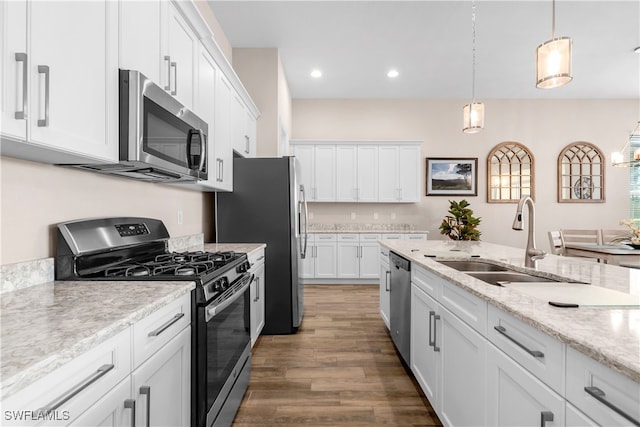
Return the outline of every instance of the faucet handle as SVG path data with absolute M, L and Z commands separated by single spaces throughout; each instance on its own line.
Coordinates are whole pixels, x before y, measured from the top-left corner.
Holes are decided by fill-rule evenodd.
M 536 260 L 543 259 L 547 254 L 544 250 L 532 248 L 528 250 L 528 254 L 531 258 L 532 260 Z

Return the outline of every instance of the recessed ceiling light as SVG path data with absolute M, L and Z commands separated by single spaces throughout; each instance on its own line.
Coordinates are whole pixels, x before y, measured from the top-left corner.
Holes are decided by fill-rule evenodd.
M 318 78 L 322 77 L 322 72 L 320 71 L 321 70 L 315 69 L 311 71 L 310 76 L 314 78 Z
M 392 68 L 389 72 L 388 70 L 387 76 L 390 78 L 395 78 L 399 76 L 399 72 L 397 70 L 393 69 Z

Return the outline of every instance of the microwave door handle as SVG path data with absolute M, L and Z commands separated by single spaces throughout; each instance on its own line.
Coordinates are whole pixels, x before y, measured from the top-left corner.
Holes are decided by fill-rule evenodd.
M 205 153 L 206 155 L 206 142 L 204 138 L 204 133 L 199 129 L 190 129 L 188 133 L 186 152 L 187 156 L 187 162 L 188 168 L 193 170 L 196 169 L 200 171 L 204 169 L 206 158 Z M 192 159 L 192 154 L 191 150 L 192 146 L 192 142 L 194 134 L 198 134 L 200 142 L 200 151 L 198 163 L 197 165 L 192 164 L 191 157 Z

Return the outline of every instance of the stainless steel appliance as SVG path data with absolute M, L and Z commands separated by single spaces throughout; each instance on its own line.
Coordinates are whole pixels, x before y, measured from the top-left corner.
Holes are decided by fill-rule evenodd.
M 392 339 L 398 351 L 407 365 L 410 366 L 411 306 L 411 262 L 393 252 L 389 252 L 390 276 L 390 331 Z
M 217 193 L 216 219 L 216 233 L 218 242 L 266 243 L 265 274 L 265 325 L 262 334 L 280 334 L 295 333 L 302 322 L 304 307 L 304 288 L 299 276 L 301 259 L 306 256 L 307 236 L 307 208 L 304 187 L 299 184 L 299 166 L 294 156 L 280 158 L 234 158 L 233 169 L 234 193 Z
M 102 164 L 68 165 L 76 168 L 153 182 L 170 182 L 206 180 L 208 176 L 207 153 L 207 135 L 209 131 L 208 124 L 179 102 L 162 88 L 137 71 L 129 70 L 119 70 L 119 162 L 114 164 Z
M 57 226 L 56 280 L 146 280 L 184 280 L 195 281 L 197 285 L 192 294 L 192 308 L 191 415 L 193 427 L 230 426 L 248 384 L 251 363 L 250 344 L 250 313 L 249 286 L 252 280 L 246 255 L 232 252 L 171 252 L 167 250 L 168 233 L 162 221 L 146 218 L 125 217 L 121 218 L 107 218 L 66 222 Z

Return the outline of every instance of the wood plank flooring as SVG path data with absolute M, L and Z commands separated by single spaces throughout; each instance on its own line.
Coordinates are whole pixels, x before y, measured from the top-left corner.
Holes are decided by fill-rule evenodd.
M 259 426 L 336 426 L 345 427 L 386 425 L 407 426 L 441 426 L 440 422 L 415 381 L 408 373 L 400 361 L 379 312 L 378 285 L 306 285 L 305 290 L 305 312 L 303 322 L 297 334 L 289 335 L 261 336 L 253 349 L 251 380 L 232 427 Z

